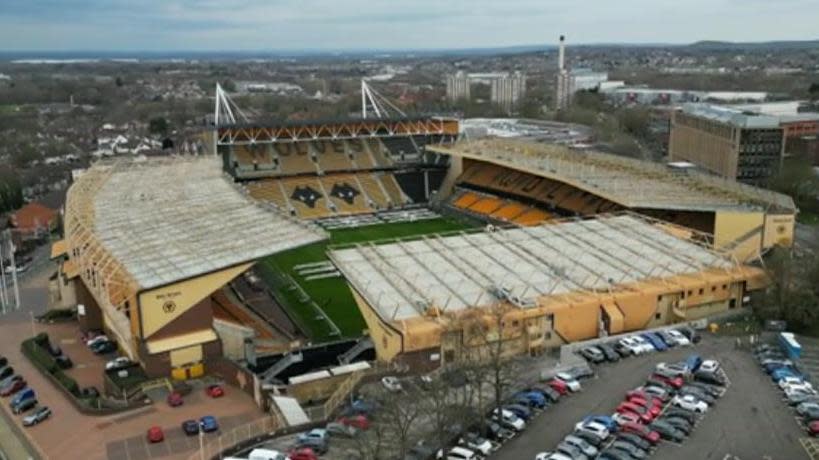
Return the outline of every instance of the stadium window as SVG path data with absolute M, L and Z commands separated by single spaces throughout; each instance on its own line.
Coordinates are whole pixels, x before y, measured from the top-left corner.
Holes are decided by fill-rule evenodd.
M 703 287 L 702 289 L 701 287 L 699 290 L 699 295 L 703 295 L 704 291 Z
M 517 320 L 513 320 L 512 325 L 514 327 L 518 327 L 519 325 L 519 321 Z
M 546 340 L 550 340 L 551 338 L 551 332 L 546 332 L 544 335 L 544 336 Z
M 385 348 L 388 346 L 388 340 L 386 336 L 383 336 L 382 339 L 382 343 Z
M 660 302 L 661 302 L 663 297 L 662 295 L 658 295 L 657 297 L 657 301 Z
M 655 319 L 659 320 L 660 318 L 661 320 L 661 313 L 659 312 L 655 314 Z
M 727 290 L 727 284 L 723 284 L 722 288 L 723 290 Z
M 688 290 L 687 293 L 688 296 L 690 296 L 694 293 L 693 292 L 692 290 Z
M 714 292 L 715 292 L 717 288 L 716 286 L 712 286 L 711 291 Z
M 736 299 L 730 299 L 729 304 L 729 308 L 732 309 L 736 307 Z

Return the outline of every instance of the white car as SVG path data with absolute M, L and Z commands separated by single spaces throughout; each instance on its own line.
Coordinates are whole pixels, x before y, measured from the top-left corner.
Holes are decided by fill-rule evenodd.
M 519 432 L 524 430 L 526 425 L 524 421 L 512 412 L 505 409 L 500 409 L 500 417 L 498 414 L 498 409 L 494 409 L 493 418 L 502 420 L 506 426 L 511 426 L 514 430 Z
M 459 440 L 459 444 L 469 449 L 480 453 L 485 456 L 489 455 L 495 448 L 492 442 L 482 437 L 478 436 L 468 436 Z
M 564 372 L 560 372 L 555 377 L 560 380 L 566 384 L 570 391 L 577 392 L 581 390 L 581 384 L 571 375 Z
M 86 344 L 89 347 L 91 347 L 98 343 L 110 341 L 108 337 L 106 335 L 102 334 L 94 337 L 87 341 Z
M 720 367 L 720 365 L 717 361 L 713 360 L 704 360 L 698 370 L 700 371 L 712 373 L 717 371 Z
M 803 393 L 816 394 L 815 390 L 809 382 L 799 381 L 801 382 L 796 382 L 782 386 L 781 387 L 785 392 L 786 394 L 790 393 L 791 394 L 799 392 Z
M 788 376 L 779 381 L 778 386 L 783 390 L 787 387 L 792 385 L 796 385 L 804 383 L 803 379 L 798 377 Z
M 133 362 L 129 358 L 125 357 L 118 357 L 114 359 L 107 362 L 105 366 L 105 370 L 114 370 L 122 368 L 128 366 Z
M 397 377 L 391 376 L 384 376 L 381 380 L 383 386 L 388 390 L 392 392 L 400 392 L 403 388 L 400 382 Z
M 690 340 L 683 334 L 677 330 L 672 329 L 665 332 L 670 336 L 676 341 L 678 345 L 683 346 L 687 346 L 691 344 Z
M 610 433 L 606 426 L 600 423 L 591 421 L 589 422 L 580 422 L 575 425 L 575 431 L 578 432 L 588 433 L 596 437 L 602 441 L 609 437 Z
M 630 351 L 633 355 L 639 355 L 645 353 L 644 348 L 639 344 L 634 341 L 632 337 L 626 337 L 619 340 L 618 343 L 622 346 Z
M 598 449 L 586 441 L 579 437 L 571 434 L 564 438 L 563 442 L 570 445 L 575 447 L 581 451 L 585 455 L 590 458 L 595 458 L 598 453 Z
M 656 351 L 655 347 L 645 339 L 639 336 L 632 336 L 632 338 L 638 346 L 644 350 L 644 353 L 650 353 Z
M 708 409 L 708 404 L 702 401 L 691 395 L 686 395 L 684 396 L 677 396 L 672 400 L 672 404 L 683 409 L 699 413 L 705 413 Z
M 535 460 L 574 460 L 569 456 L 559 452 L 542 452 L 536 455 Z
M 456 446 L 448 449 L 445 454 L 443 450 L 439 450 L 436 456 L 437 459 L 446 460 L 477 460 L 479 457 L 472 451 L 463 447 Z
M 663 373 L 672 376 L 678 376 L 683 377 L 687 375 L 689 371 L 685 367 L 678 364 L 668 364 L 664 362 L 660 362 L 655 366 L 655 370 L 659 373 Z

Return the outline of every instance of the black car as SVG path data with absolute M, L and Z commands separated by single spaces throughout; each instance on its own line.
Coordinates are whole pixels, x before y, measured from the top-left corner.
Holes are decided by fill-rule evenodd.
M 56 357 L 55 360 L 58 365 L 61 369 L 69 369 L 73 367 L 73 363 L 69 357 L 63 354 Z
M 696 414 L 690 411 L 674 407 L 670 407 L 664 412 L 663 417 L 670 417 L 679 418 L 684 420 L 693 425 L 696 422 L 697 418 Z
M 544 397 L 552 403 L 558 402 L 560 399 L 560 393 L 555 390 L 547 385 L 539 385 L 534 387 L 528 388 L 527 391 L 535 391 L 540 393 L 544 395 Z
M 503 427 L 497 423 L 493 422 L 489 422 L 486 426 L 486 434 L 490 439 L 501 442 L 505 440 L 509 439 L 515 436 L 514 432 L 508 429 Z
M 200 428 L 199 422 L 195 420 L 184 420 L 181 426 L 183 431 L 186 435 L 191 436 L 199 434 Z
M 572 434 L 578 437 L 595 447 L 598 448 L 600 447 L 604 440 L 597 436 L 589 432 L 585 431 L 576 431 Z
M 644 450 L 637 447 L 630 443 L 623 440 L 616 440 L 609 448 L 625 452 L 632 457 L 636 459 L 641 460 L 647 457 L 647 452 Z
M 712 385 L 706 383 L 693 381 L 691 382 L 687 382 L 686 385 L 693 387 L 698 388 L 711 396 L 715 398 L 720 398 L 723 394 L 723 390 L 720 389 Z
M 813 422 L 811 421 L 819 420 L 819 408 L 811 407 L 803 411 L 802 415 L 805 420 L 806 423 Z
M 61 349 L 59 346 L 49 342 L 47 347 L 47 350 L 52 357 L 56 357 L 61 355 L 63 354 Z
M 670 385 L 658 379 L 654 378 L 650 378 L 646 380 L 645 386 L 652 386 L 657 387 L 663 389 L 666 393 L 671 395 L 676 394 L 676 389 Z
M 726 384 L 725 378 L 721 375 L 717 373 L 711 372 L 701 371 L 697 371 L 694 375 L 695 380 L 716 385 L 723 386 Z
M 6 357 L 0 356 L 0 368 L 4 367 L 8 365 L 8 361 Z
M 615 362 L 619 361 L 621 357 L 619 353 L 615 349 L 612 345 L 608 344 L 601 344 L 597 346 L 602 352 L 607 360 L 611 362 Z
M 582 348 L 579 352 L 586 360 L 594 364 L 598 364 L 603 362 L 606 360 L 605 356 L 602 351 L 595 347 L 591 346 Z
M 684 419 L 677 417 L 668 416 L 664 416 L 659 420 L 667 423 L 682 432 L 686 436 L 690 434 L 692 430 L 692 426 L 689 422 Z
M 594 376 L 594 372 L 587 364 L 582 366 L 577 366 L 573 367 L 566 371 L 570 375 L 576 379 L 583 379 L 590 378 Z
M 645 451 L 650 450 L 651 444 L 646 440 L 635 434 L 631 433 L 619 432 L 621 433 L 617 433 L 617 439 L 627 442 Z
M 689 327 L 683 327 L 678 329 L 678 331 L 687 337 L 691 342 L 695 344 L 700 342 L 701 338 L 699 334 L 693 329 Z
M 621 450 L 609 448 L 602 451 L 597 458 L 603 460 L 635 460 L 632 456 Z
M 13 367 L 9 366 L 7 366 L 0 369 L 0 379 L 5 379 L 14 375 L 14 371 Z
M 16 404 L 13 404 L 11 407 L 14 414 L 20 414 L 25 412 L 37 406 L 38 402 L 35 397 L 30 397 L 25 399 L 21 400 Z
M 96 354 L 105 354 L 113 352 L 117 350 L 116 342 L 110 341 L 103 341 L 94 345 L 91 349 Z
M 648 426 L 650 429 L 657 432 L 662 439 L 677 442 L 681 442 L 685 437 L 683 433 L 672 425 L 669 424 L 660 420 L 656 420 Z

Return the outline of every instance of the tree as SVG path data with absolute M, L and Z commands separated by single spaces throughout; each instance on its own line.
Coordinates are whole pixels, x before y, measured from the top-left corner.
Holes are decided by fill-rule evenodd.
M 124 82 L 121 76 L 117 76 L 115 80 L 115 85 L 118 87 L 122 87 L 124 84 Z
M 798 330 L 815 326 L 819 320 L 819 265 L 819 261 L 813 260 L 808 264 L 795 260 L 793 252 L 788 248 L 777 246 L 770 251 L 766 258 L 765 265 L 772 284 L 759 301 L 754 304 L 756 314 L 762 319 L 782 319 L 788 322 L 790 328 Z
M 235 82 L 232 80 L 228 79 L 223 81 L 221 85 L 224 90 L 228 92 L 236 92 L 237 88 Z
M 810 86 L 808 91 L 809 95 L 812 100 L 819 100 L 819 82 L 815 82 L 810 85 Z
M 0 213 L 12 211 L 22 206 L 23 202 L 22 188 L 17 174 L 10 167 L 0 167 Z
M 163 117 L 156 117 L 149 120 L 149 132 L 160 135 L 166 135 L 168 131 L 169 127 L 168 121 Z

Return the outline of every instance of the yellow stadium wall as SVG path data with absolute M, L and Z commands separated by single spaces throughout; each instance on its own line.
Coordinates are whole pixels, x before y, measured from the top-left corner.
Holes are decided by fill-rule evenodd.
M 763 247 L 767 249 L 777 245 L 788 247 L 792 247 L 794 238 L 795 215 L 791 214 L 785 214 L 783 215 L 767 215 L 765 219 L 763 243 Z
M 403 337 L 397 331 L 386 325 L 374 311 L 370 305 L 353 289 L 352 294 L 363 317 L 368 327 L 368 331 L 375 347 L 378 360 L 385 361 L 390 361 L 403 351 Z
M 764 224 L 764 212 L 744 212 L 720 211 L 716 213 L 714 233 L 714 244 L 715 248 L 733 247 L 732 252 L 739 261 L 745 261 L 758 256 L 762 248 L 762 239 Z M 738 239 L 743 240 L 738 244 L 734 244 Z
M 565 308 L 554 310 L 554 331 L 564 340 L 570 342 L 588 339 L 597 337 L 598 333 L 598 326 L 600 318 L 600 303 L 598 298 L 590 298 L 586 300 L 574 303 Z
M 195 306 L 202 300 L 240 274 L 248 269 L 253 263 L 247 263 L 214 273 L 143 292 L 139 296 L 140 317 L 142 328 L 142 337 L 147 338 Z

